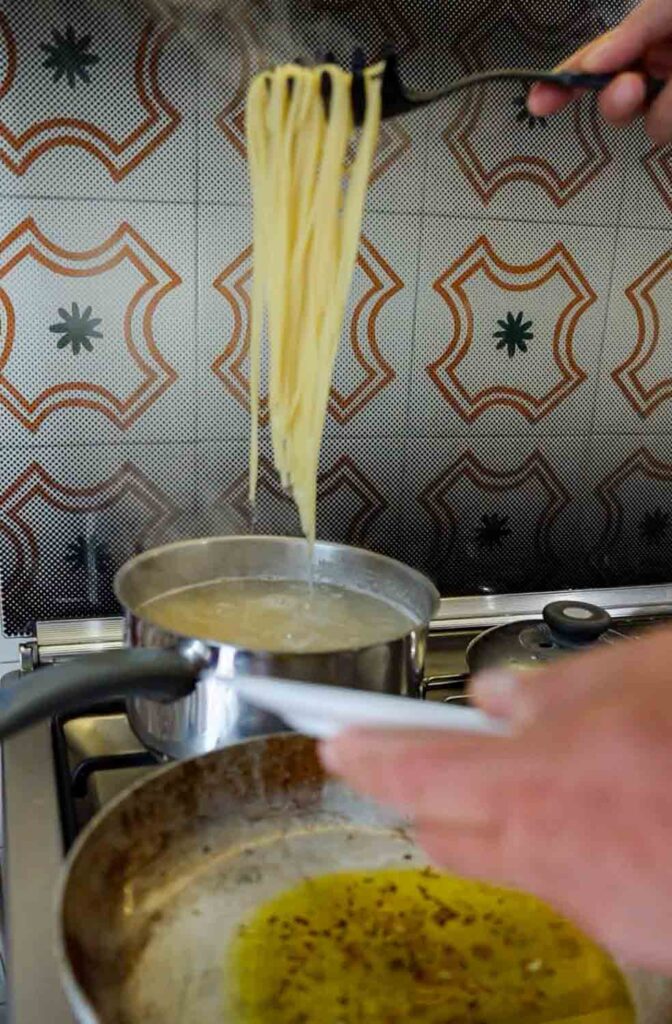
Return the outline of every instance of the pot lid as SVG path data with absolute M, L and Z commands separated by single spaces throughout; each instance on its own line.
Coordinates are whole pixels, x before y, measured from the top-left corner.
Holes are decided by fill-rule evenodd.
M 467 649 L 467 661 L 470 672 L 474 673 L 493 668 L 506 668 L 515 671 L 541 667 L 571 653 L 591 647 L 597 643 L 611 642 L 616 634 L 611 627 L 612 621 L 608 612 L 597 606 L 578 601 L 557 601 L 544 606 L 542 620 L 525 620 L 494 627 L 475 638 Z

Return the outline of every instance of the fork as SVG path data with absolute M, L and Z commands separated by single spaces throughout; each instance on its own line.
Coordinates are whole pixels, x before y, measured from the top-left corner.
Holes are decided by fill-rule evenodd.
M 558 71 L 515 67 L 489 69 L 458 78 L 437 90 L 419 91 L 411 89 L 402 83 L 399 71 L 397 54 L 389 50 L 383 58 L 384 68 L 382 75 L 382 119 L 392 118 L 436 102 L 456 92 L 490 82 L 512 80 L 530 84 L 537 82 L 546 82 L 568 89 L 579 88 L 593 90 L 601 90 L 615 78 L 617 73 L 590 74 L 563 70 Z M 363 51 L 358 49 L 353 52 L 351 67 L 353 78 L 351 90 L 354 121 L 356 125 L 362 125 L 366 106 L 364 75 L 366 65 Z M 646 76 L 647 98 L 649 104 L 660 93 L 667 83 L 662 80 Z M 329 75 L 325 73 L 322 79 L 322 96 L 328 113 L 331 86 Z M 333 62 L 332 55 L 328 53 L 326 62 Z

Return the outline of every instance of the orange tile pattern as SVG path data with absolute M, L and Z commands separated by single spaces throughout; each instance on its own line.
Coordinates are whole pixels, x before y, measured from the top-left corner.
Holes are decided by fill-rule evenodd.
M 396 373 L 382 355 L 376 336 L 377 319 L 385 304 L 404 287 L 403 281 L 372 243 L 363 234 L 356 264 L 366 282 L 366 287 L 355 297 L 356 303 L 345 332 L 353 358 L 352 386 L 347 392 L 332 386 L 328 409 L 329 415 L 341 425 L 350 421 L 394 379 Z M 249 380 L 244 369 L 248 355 L 251 307 L 248 287 L 252 274 L 252 249 L 248 246 L 216 278 L 213 285 L 226 301 L 232 312 L 231 333 L 223 350 L 212 363 L 212 371 L 238 403 L 249 411 Z M 268 421 L 268 400 L 265 394 L 260 399 L 260 423 L 265 426 Z
M 27 218 L 0 241 L 0 301 L 5 315 L 0 326 L 0 404 L 31 433 L 36 434 L 44 421 L 58 409 L 90 408 L 98 411 L 122 431 L 132 425 L 176 381 L 176 372 L 163 356 L 155 342 L 152 326 L 156 309 L 164 296 L 180 285 L 181 280 L 165 260 L 148 245 L 129 223 L 123 222 L 104 243 L 86 251 L 69 251 L 47 238 L 32 218 Z M 21 390 L 21 383 L 13 380 L 12 355 L 17 346 L 29 344 L 29 334 L 17 318 L 12 300 L 12 274 L 26 261 L 37 263 L 49 279 L 93 278 L 110 274 L 126 262 L 134 269 L 138 277 L 137 286 L 125 299 L 118 333 L 141 380 L 129 393 L 121 395 L 105 382 L 80 379 L 78 364 L 73 376 L 64 369 L 59 380 L 44 381 L 44 386 L 30 398 Z
M 598 114 L 590 102 L 579 102 L 574 107 L 571 122 L 572 138 L 559 150 L 548 153 L 534 151 L 535 132 L 528 132 L 528 139 L 519 141 L 514 152 L 508 152 L 497 135 L 483 130 L 488 115 L 487 106 L 493 91 L 484 86 L 466 92 L 461 98 L 458 112 L 444 132 L 444 139 L 460 170 L 484 204 L 488 205 L 497 192 L 512 184 L 530 183 L 542 190 L 557 208 L 564 207 L 609 167 L 613 160 Z M 587 4 L 580 13 L 572 11 L 563 18 L 536 15 L 527 0 L 495 0 L 483 6 L 467 29 L 462 32 L 456 45 L 456 52 L 465 74 L 507 62 L 497 61 L 494 52 L 499 38 L 507 31 L 514 33 L 531 58 L 530 62 L 542 67 L 554 66 L 557 50 L 571 51 L 578 37 L 585 34 L 592 37 L 604 29 L 604 23 L 594 9 Z
M 35 459 L 0 494 L 0 534 L 3 540 L 3 582 L 6 607 L 22 601 L 39 605 L 39 587 L 49 583 L 48 576 L 52 572 L 67 597 L 65 544 L 56 565 L 49 549 L 54 543 L 54 535 L 44 537 L 44 518 L 61 537 L 87 535 L 94 520 L 99 533 L 107 538 L 115 560 L 160 542 L 165 532 L 178 515 L 178 508 L 173 500 L 131 461 L 125 461 L 111 474 L 87 486 L 77 486 L 50 473 L 39 461 Z M 77 583 L 84 588 L 84 594 L 71 594 L 74 604 L 86 605 L 87 588 L 92 584 L 99 587 L 98 581 L 84 578 Z M 109 614 L 111 596 L 108 585 L 105 589 Z M 125 523 L 131 533 L 120 537 Z M 95 595 L 89 595 L 91 604 L 97 605 Z
M 84 0 L 35 1 L 7 0 L 0 14 L 0 559 L 6 631 L 21 632 L 34 618 L 115 608 L 109 584 L 115 567 L 139 547 L 208 528 L 298 531 L 295 510 L 272 470 L 265 396 L 261 408 L 262 463 L 256 523 L 247 504 L 248 360 L 252 257 L 243 106 L 249 76 L 268 64 L 333 49 L 341 61 L 360 43 L 372 62 L 391 41 L 400 55 L 403 78 L 414 88 L 438 87 L 451 76 L 501 64 L 552 65 L 622 15 L 636 0 L 546 4 L 538 0 L 236 0 L 184 21 L 151 21 L 142 10 Z M 672 300 L 672 149 L 651 147 L 639 127 L 621 134 L 603 123 L 592 96 L 544 124 L 526 116 L 523 87 L 499 84 L 473 90 L 415 115 L 382 124 L 354 283 L 331 393 L 319 482 L 318 520 L 321 537 L 376 547 L 423 567 L 447 592 L 542 585 L 547 578 L 563 586 L 672 576 L 672 470 L 666 452 L 672 432 L 672 377 L 666 364 L 672 330 L 667 311 Z
M 162 91 L 158 77 L 158 67 L 162 51 L 173 30 L 171 25 L 160 25 L 147 21 L 137 41 L 134 63 L 126 69 L 133 82 L 137 98 L 136 122 L 124 127 L 123 133 L 106 126 L 105 111 L 101 109 L 99 122 L 83 116 L 54 116 L 36 120 L 17 131 L 0 117 L 0 160 L 11 173 L 20 177 L 45 154 L 55 149 L 75 147 L 85 151 L 101 163 L 115 182 L 121 181 L 169 138 L 180 123 L 182 115 Z M 18 77 L 21 70 L 21 60 L 31 60 L 32 54 L 19 55 L 10 23 L 6 15 L 0 12 L 0 37 L 4 50 L 5 75 L 0 83 L 0 100 L 9 105 L 15 99 L 13 92 L 19 89 Z
M 510 406 L 531 422 L 538 422 L 554 409 L 585 380 L 586 374 L 575 360 L 572 345 L 575 329 L 584 312 L 594 303 L 596 296 L 581 269 L 563 244 L 559 242 L 533 263 L 513 265 L 500 258 L 486 236 L 481 237 L 434 282 L 434 289 L 448 303 L 454 322 L 454 333 L 447 347 L 438 359 L 427 366 L 427 373 L 445 399 L 466 423 L 474 421 L 487 409 L 497 406 Z M 463 382 L 460 375 L 460 366 L 474 342 L 474 310 L 464 285 L 480 274 L 504 293 L 503 303 L 522 303 L 526 292 L 539 292 L 557 276 L 565 283 L 567 293 L 565 305 L 552 311 L 555 322 L 549 354 L 549 365 L 543 375 L 541 388 L 532 381 L 530 391 L 497 383 L 494 373 L 491 384 L 473 393 Z

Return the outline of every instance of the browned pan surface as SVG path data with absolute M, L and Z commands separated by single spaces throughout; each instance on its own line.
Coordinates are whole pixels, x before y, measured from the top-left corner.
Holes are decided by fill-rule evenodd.
M 404 866 L 424 860 L 407 835 L 383 814 L 324 776 L 318 763 L 313 742 L 294 734 L 252 740 L 197 759 L 171 766 L 122 796 L 81 837 L 70 856 L 60 910 L 67 991 L 80 1021 L 95 1024 L 222 1024 L 226 1019 L 225 953 L 240 921 L 264 901 L 309 876 L 364 867 Z M 642 976 L 635 980 L 640 1024 L 670 1024 L 670 983 Z
M 75 847 L 63 893 L 62 914 L 64 945 L 73 970 L 69 986 L 81 1020 L 120 1024 L 223 1024 L 223 966 L 228 945 L 241 918 L 268 898 L 308 876 L 361 866 L 408 866 L 407 853 L 421 864 L 422 858 L 407 836 L 376 811 L 334 782 L 326 780 L 317 762 L 313 741 L 290 735 L 253 740 L 164 770 L 124 796 L 101 817 Z

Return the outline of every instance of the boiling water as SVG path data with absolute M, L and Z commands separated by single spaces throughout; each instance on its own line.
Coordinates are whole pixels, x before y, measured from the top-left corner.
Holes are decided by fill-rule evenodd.
M 278 652 L 313 652 L 360 648 L 394 639 L 406 633 L 415 625 L 409 616 L 392 604 L 377 597 L 329 584 L 254 578 L 228 578 L 174 590 L 144 603 L 138 611 L 166 629 L 179 633 L 243 647 Z
M 413 869 L 345 872 L 311 879 L 269 901 L 241 926 L 225 963 L 225 1019 L 240 1024 L 509 1024 L 634 1024 L 634 1013 L 624 979 L 608 955 L 575 928 L 534 897 L 434 872 Z

